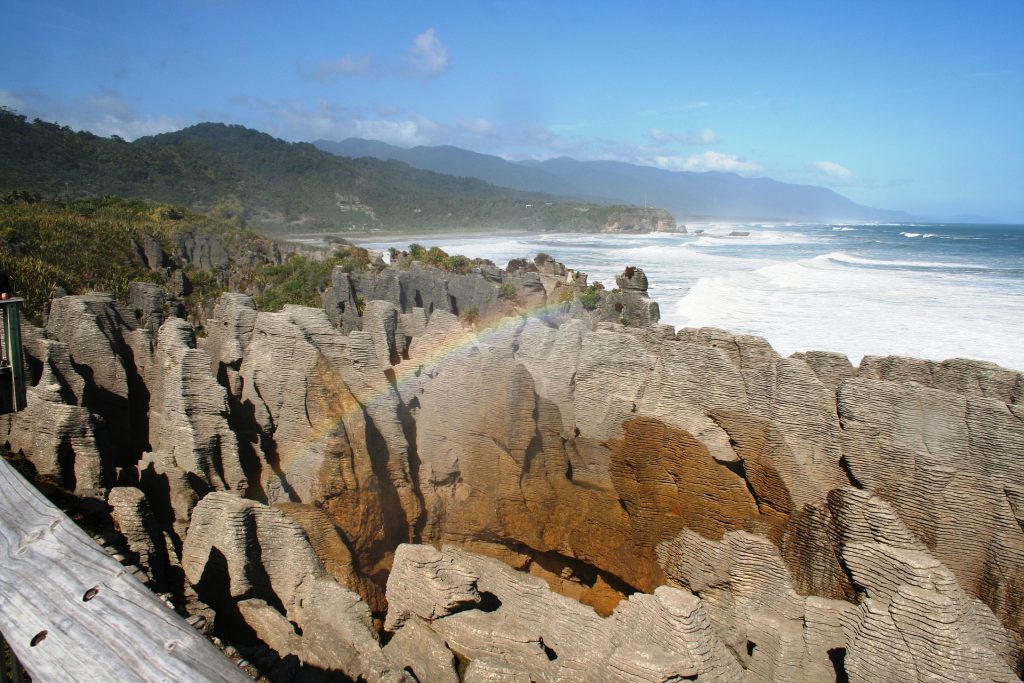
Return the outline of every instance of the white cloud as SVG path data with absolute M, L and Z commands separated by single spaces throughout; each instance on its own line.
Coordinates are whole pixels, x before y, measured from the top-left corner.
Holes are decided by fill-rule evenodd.
M 642 116 L 663 116 L 685 112 L 700 110 L 712 106 L 711 102 L 704 100 L 698 100 L 662 107 L 658 107 L 640 111 L 638 114 Z
M 269 120 L 267 125 L 252 124 L 257 128 L 261 128 L 275 135 L 294 140 L 312 140 L 317 139 L 340 140 L 351 137 L 357 137 L 378 140 L 403 147 L 434 144 L 438 137 L 439 124 L 427 118 L 414 113 L 408 113 L 399 118 L 368 116 L 366 112 L 322 101 L 310 106 L 301 102 L 293 101 L 274 104 L 256 105 L 266 110 Z
M 319 70 L 325 74 L 340 74 L 344 75 L 365 74 L 370 70 L 370 57 L 362 57 L 356 58 L 347 54 L 333 61 L 322 61 L 319 65 Z
M 652 160 L 656 166 L 667 170 L 682 171 L 712 171 L 731 172 L 741 174 L 752 174 L 760 172 L 764 169 L 757 163 L 734 155 L 715 151 L 708 151 L 704 153 L 686 156 L 676 155 L 657 156 Z
M 316 63 L 299 63 L 296 68 L 300 76 L 307 80 L 321 82 L 332 82 L 339 77 L 356 76 L 375 78 L 390 76 L 412 78 L 428 78 L 436 76 L 450 68 L 448 49 L 438 36 L 435 28 L 429 28 L 422 33 L 414 37 L 411 44 L 403 55 L 354 56 L 350 54 L 346 54 L 337 59 L 323 61 Z
M 851 171 L 840 164 L 830 161 L 817 161 L 813 163 L 813 167 L 819 175 L 819 179 L 828 184 L 836 186 L 846 186 L 854 184 L 855 180 Z
M 435 29 L 429 28 L 414 38 L 406 58 L 406 62 L 413 71 L 424 76 L 435 76 L 447 70 L 450 66 L 447 48 L 437 36 Z
M 128 140 L 133 140 L 140 137 L 162 133 L 180 129 L 184 124 L 180 120 L 164 115 L 153 117 L 139 116 L 118 92 L 110 88 L 102 87 L 99 92 L 85 96 L 80 107 L 69 123 L 70 127 L 88 130 L 98 135 L 107 137 L 115 135 Z
M 429 133 L 429 126 L 424 126 L 422 121 L 410 120 L 391 121 L 375 119 L 368 120 L 355 120 L 350 123 L 353 132 L 347 137 L 358 137 L 376 140 L 403 147 L 409 147 L 431 144 L 432 138 Z
M 661 129 L 655 128 L 650 131 L 650 136 L 653 141 L 658 144 L 707 145 L 716 144 L 720 139 L 717 133 L 713 130 L 709 128 L 704 128 L 694 132 L 674 133 L 665 131 Z
M 171 117 L 163 116 L 152 118 L 137 118 L 133 116 L 120 117 L 113 114 L 106 114 L 80 127 L 85 128 L 98 135 L 106 137 L 116 135 L 127 140 L 132 140 L 142 137 L 178 130 L 185 126 L 182 122 Z
M 470 120 L 457 119 L 456 124 L 459 128 L 468 133 L 485 136 L 494 134 L 496 130 L 495 124 L 486 119 L 482 117 Z
M 129 141 L 139 137 L 177 130 L 185 125 L 183 121 L 166 115 L 152 116 L 141 115 L 112 88 L 102 87 L 97 91 L 67 102 L 54 101 L 41 94 L 30 91 L 16 93 L 0 89 L 0 105 L 8 107 L 27 117 L 57 122 L 76 130 L 82 130 L 106 137 L 116 135 Z
M 27 106 L 24 100 L 9 90 L 4 89 L 0 89 L 0 106 L 16 111 L 23 114 Z
M 84 102 L 87 107 L 108 116 L 120 119 L 125 119 L 132 118 L 131 110 L 118 93 L 112 90 L 104 88 L 100 93 L 87 95 L 84 99 Z
M 392 117 L 402 113 L 402 108 L 392 105 L 384 104 L 379 102 L 375 102 L 373 109 L 377 115 L 383 117 Z
M 711 103 L 708 101 L 692 101 L 679 106 L 678 108 L 685 111 L 701 109 L 706 108 L 711 106 Z
M 373 74 L 373 64 L 370 57 L 366 56 L 357 58 L 350 55 L 344 55 L 337 60 L 327 60 L 314 64 L 301 63 L 297 65 L 297 70 L 300 76 L 306 80 L 325 83 L 332 82 L 338 77 L 349 76 L 368 76 Z

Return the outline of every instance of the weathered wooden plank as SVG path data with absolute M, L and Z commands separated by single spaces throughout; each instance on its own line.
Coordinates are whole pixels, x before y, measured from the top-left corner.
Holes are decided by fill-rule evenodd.
M 98 680 L 107 681 L 245 681 L 252 680 L 120 565 L 14 470 L 7 462 L 0 459 L 0 630 L 31 677 L 38 682 Z

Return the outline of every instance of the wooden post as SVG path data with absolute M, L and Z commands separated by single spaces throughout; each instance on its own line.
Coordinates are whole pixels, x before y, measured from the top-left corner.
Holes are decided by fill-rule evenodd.
M 23 353 L 20 330 L 20 305 L 24 299 L 18 298 L 0 299 L 0 313 L 2 313 L 3 357 L 8 362 L 10 371 L 8 376 L 3 377 L 3 381 L 10 383 L 10 410 L 19 411 L 26 407 L 26 396 Z
M 0 630 L 29 675 L 37 682 L 64 681 L 250 681 L 249 677 L 127 571 L 11 467 L 5 460 L 0 459 Z

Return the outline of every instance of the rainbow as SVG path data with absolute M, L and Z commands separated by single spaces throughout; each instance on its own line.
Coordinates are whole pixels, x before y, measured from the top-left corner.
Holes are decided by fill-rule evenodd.
M 513 315 L 505 317 L 479 328 L 462 326 L 461 330 L 446 335 L 441 342 L 416 357 L 382 369 L 377 379 L 359 388 L 345 381 L 350 393 L 334 420 L 325 420 L 314 428 L 310 438 L 297 447 L 279 447 L 279 476 L 286 482 L 293 478 L 309 479 L 315 476 L 315 472 L 309 471 L 328 442 L 358 414 L 365 412 L 372 417 L 375 405 L 390 406 L 402 393 L 402 388 L 418 381 L 423 369 L 435 366 L 469 353 L 479 345 L 493 343 L 506 335 L 512 336 L 529 318 L 564 311 L 562 303 L 545 303 L 520 309 Z M 372 376 L 372 371 L 365 374 Z

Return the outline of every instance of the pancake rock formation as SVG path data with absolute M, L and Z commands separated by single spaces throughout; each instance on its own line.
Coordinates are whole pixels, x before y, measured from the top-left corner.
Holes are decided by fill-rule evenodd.
M 245 294 L 224 294 L 208 314 L 204 338 L 158 306 L 161 292 L 137 286 L 132 309 L 103 294 L 57 297 L 42 328 L 24 326 L 26 352 L 34 377 L 26 409 L 2 422 L 9 449 L 25 454 L 38 476 L 101 506 L 133 558 L 171 600 L 274 680 L 459 681 L 1015 681 L 1024 669 L 1024 376 L 981 361 L 866 357 L 857 368 L 841 355 L 814 351 L 781 358 L 763 339 L 708 328 L 678 330 L 661 324 L 642 269 L 627 267 L 609 292 L 546 256 L 452 274 L 399 255 L 394 264 L 357 272 L 335 271 L 320 308 L 293 306 L 261 312 Z

